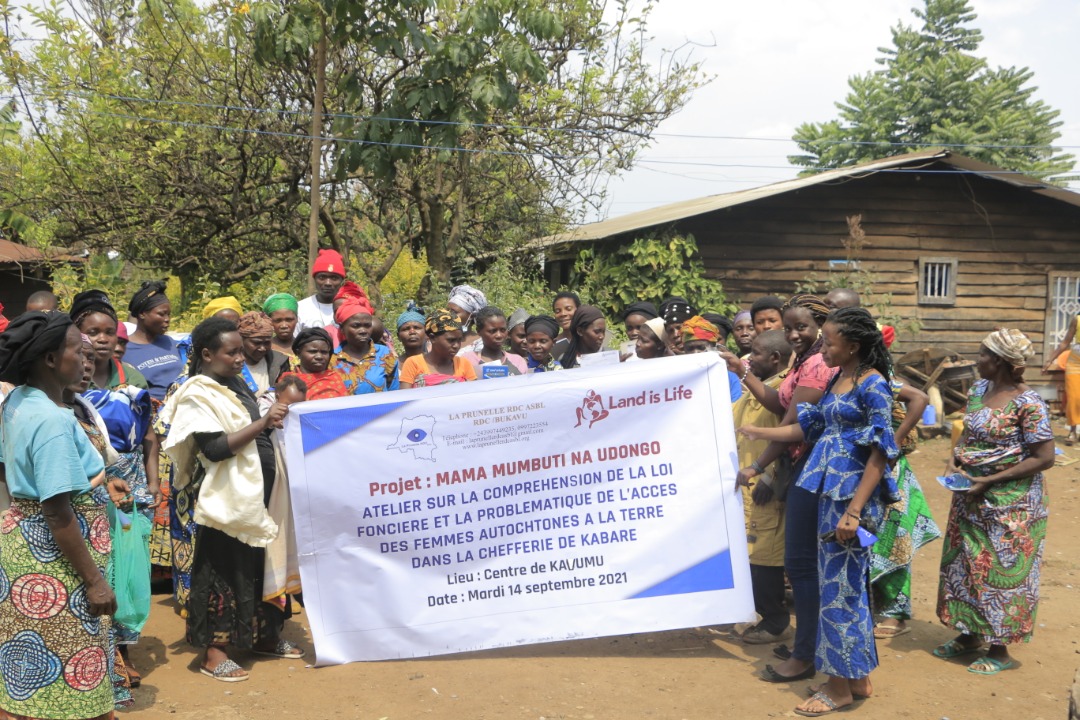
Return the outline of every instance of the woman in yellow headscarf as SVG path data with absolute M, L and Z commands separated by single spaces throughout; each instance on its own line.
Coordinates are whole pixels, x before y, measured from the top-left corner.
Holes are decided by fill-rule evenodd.
M 1069 354 L 1064 367 L 1065 373 L 1065 388 L 1066 398 L 1062 403 L 1069 429 L 1069 435 L 1065 441 L 1066 445 L 1073 445 L 1077 439 L 1077 432 L 1080 425 L 1080 330 L 1078 330 L 1078 316 L 1074 316 L 1061 343 L 1048 357 L 1043 372 L 1050 372 L 1060 356 L 1068 350 Z

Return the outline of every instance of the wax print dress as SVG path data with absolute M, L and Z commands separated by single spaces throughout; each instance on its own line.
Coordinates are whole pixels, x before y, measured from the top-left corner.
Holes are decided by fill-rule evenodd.
M 954 495 L 944 541 L 937 611 L 942 622 L 962 633 L 979 636 L 987 644 L 1007 644 L 1030 640 L 1034 627 L 1039 596 L 1040 569 L 1048 514 L 1048 500 L 1041 472 L 1025 478 L 993 484 L 982 497 L 970 497 L 960 492 Z M 1033 389 L 1021 393 L 1000 409 L 991 409 L 982 401 L 991 383 L 982 379 L 970 388 L 962 438 L 953 453 L 958 466 L 974 477 L 995 474 L 1029 457 L 1031 445 L 1053 440 L 1047 405 Z
M 333 357 L 331 367 L 341 375 L 348 395 L 359 395 L 399 389 L 399 372 L 397 359 L 386 346 L 372 342 L 368 353 L 360 360 L 355 359 L 343 350 Z
M 908 438 L 897 438 L 901 454 L 894 469 L 900 499 L 886 508 L 884 521 L 878 533 L 879 541 L 874 544 L 871 562 L 871 580 L 873 588 L 875 609 L 880 616 L 904 620 L 912 618 L 911 599 L 911 566 L 916 550 L 942 535 L 934 520 L 925 497 L 906 457 L 917 446 L 913 431 Z M 898 400 L 894 405 L 893 424 L 894 430 L 903 423 L 906 414 Z M 898 397 L 902 384 L 893 380 L 892 387 L 894 399 Z
M 70 411 L 59 409 L 42 391 L 21 385 L 12 392 L 3 408 L 0 429 L 0 460 L 5 464 L 13 501 L 0 526 L 0 709 L 7 713 L 38 718 L 95 718 L 113 713 L 114 701 L 110 672 L 109 618 L 90 615 L 85 584 L 57 544 L 42 511 L 42 501 L 69 492 L 72 512 L 90 558 L 104 574 L 110 549 L 110 534 L 104 508 L 91 499 L 89 479 L 104 469 L 103 459 Z
M 858 486 L 873 449 L 877 446 L 890 461 L 898 456 L 892 425 L 893 396 L 888 381 L 876 372 L 863 377 L 852 390 L 842 394 L 833 393 L 834 379 L 818 404 L 803 403 L 798 406 L 798 419 L 807 440 L 812 446 L 797 484 L 801 489 L 819 493 L 818 536 L 835 530 Z M 815 663 L 816 669 L 831 676 L 855 679 L 867 676 L 878 664 L 873 635 L 873 619 L 869 596 L 870 550 L 853 541 L 848 543 L 820 542 L 818 552 L 820 607 Z M 896 500 L 896 484 L 891 470 L 887 469 L 862 511 L 862 524 L 876 528 L 882 523 L 886 501 Z

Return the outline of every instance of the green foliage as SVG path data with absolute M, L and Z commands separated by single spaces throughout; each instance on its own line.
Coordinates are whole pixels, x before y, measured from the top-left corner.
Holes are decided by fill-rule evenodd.
M 540 275 L 538 268 L 525 267 L 506 256 L 501 256 L 480 275 L 476 278 L 475 285 L 485 292 L 489 304 L 497 306 L 509 316 L 520 307 L 534 315 L 551 314 L 551 305 L 553 294 Z
M 640 238 L 613 249 L 586 248 L 581 250 L 574 267 L 575 286 L 609 317 L 616 317 L 628 305 L 638 300 L 660 303 L 664 298 L 675 295 L 683 296 L 701 310 L 729 314 L 737 310 L 737 305 L 729 303 L 720 281 L 708 279 L 693 236 L 662 236 L 654 238 Z
M 791 163 L 808 168 L 807 173 L 878 159 L 940 144 L 955 152 L 999 166 L 1063 184 L 1071 179 L 1060 175 L 1073 172 L 1073 155 L 1056 153 L 1052 145 L 1060 136 L 1059 112 L 1033 97 L 1037 87 L 1029 84 L 1034 74 L 1026 68 L 992 68 L 986 59 L 974 55 L 983 37 L 979 30 L 969 27 L 976 17 L 967 0 L 923 0 L 924 6 L 913 11 L 923 26 L 917 29 L 900 23 L 892 29 L 893 47 L 878 49 L 883 55 L 876 60 L 883 69 L 850 78 L 848 95 L 843 103 L 836 103 L 840 118 L 823 123 L 804 123 L 797 128 L 793 138 L 805 154 L 788 157 Z

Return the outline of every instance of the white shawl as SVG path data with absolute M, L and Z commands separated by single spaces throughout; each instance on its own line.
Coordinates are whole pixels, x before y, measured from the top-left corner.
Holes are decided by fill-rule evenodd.
M 290 493 L 287 470 L 284 460 L 284 448 L 283 435 L 280 430 L 274 430 L 273 439 L 277 472 L 271 495 L 268 509 L 272 519 L 278 524 L 280 531 L 276 539 L 267 546 L 265 555 L 264 570 L 263 601 L 283 604 L 287 600 L 284 595 L 301 593 L 299 565 L 292 516 Z
M 254 441 L 239 450 L 235 456 L 219 462 L 211 462 L 200 453 L 194 438 L 195 433 L 223 432 L 229 434 L 239 431 L 252 422 L 251 416 L 232 391 L 204 375 L 194 375 L 181 385 L 161 410 L 161 419 L 170 427 L 163 448 L 175 462 L 174 484 L 178 490 L 184 487 L 192 480 L 196 459 L 205 468 L 206 473 L 200 488 L 193 518 L 197 524 L 217 529 L 250 546 L 265 547 L 278 535 L 278 528 L 263 505 L 264 485 L 258 452 Z

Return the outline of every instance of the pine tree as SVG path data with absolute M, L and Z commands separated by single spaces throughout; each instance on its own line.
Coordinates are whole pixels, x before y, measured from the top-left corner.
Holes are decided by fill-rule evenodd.
M 804 174 L 939 146 L 988 163 L 1060 183 L 1070 178 L 1056 177 L 1073 171 L 1073 156 L 1056 153 L 1052 145 L 1060 136 L 1059 112 L 1033 97 L 1037 87 L 1029 84 L 1034 74 L 1027 68 L 991 68 L 987 60 L 975 55 L 984 35 L 970 24 L 977 18 L 967 0 L 924 0 L 924 7 L 912 9 L 923 25 L 918 29 L 900 23 L 892 29 L 893 47 L 879 48 L 881 69 L 849 78 L 849 93 L 843 103 L 836 103 L 840 118 L 822 123 L 804 123 L 797 128 L 793 139 L 805 154 L 788 157 L 793 164 L 807 168 Z

